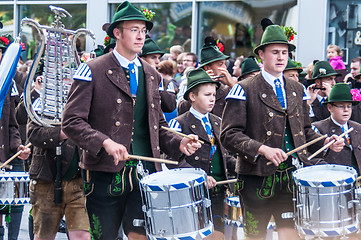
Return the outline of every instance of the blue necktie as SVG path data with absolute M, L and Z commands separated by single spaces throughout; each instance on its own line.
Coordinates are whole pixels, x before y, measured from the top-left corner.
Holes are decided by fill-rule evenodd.
M 284 108 L 286 107 L 285 105 L 285 101 L 282 89 L 282 87 L 281 83 L 279 79 L 275 79 L 274 81 L 276 92 L 277 97 L 283 109 Z
M 212 159 L 214 152 L 215 154 L 216 149 L 215 140 L 212 133 L 210 124 L 207 118 L 208 117 L 203 117 L 202 120 L 205 126 L 205 129 L 210 140 L 211 144 L 210 160 L 211 159 Z
M 323 97 L 320 102 L 321 106 L 322 106 L 325 101 L 325 97 Z
M 137 90 L 138 86 L 136 76 L 135 70 L 134 63 L 129 63 L 128 68 L 129 68 L 130 82 L 130 88 L 132 97 L 136 97 L 137 94 Z

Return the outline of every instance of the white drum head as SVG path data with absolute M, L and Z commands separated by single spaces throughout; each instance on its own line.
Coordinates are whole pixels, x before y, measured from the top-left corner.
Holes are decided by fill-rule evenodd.
M 192 184 L 196 186 L 204 183 L 206 178 L 206 174 L 204 170 L 196 168 L 178 168 L 180 169 L 175 169 L 158 172 L 152 174 L 144 178 L 140 181 L 141 185 L 147 186 L 154 191 L 164 191 L 164 187 L 170 187 L 170 190 L 177 190 L 185 188 L 189 188 Z
M 301 185 L 311 187 L 332 187 L 351 184 L 355 181 L 357 177 L 357 173 L 355 169 L 349 166 L 332 164 L 328 164 L 324 165 L 318 165 L 306 167 L 296 170 L 293 174 L 295 183 Z

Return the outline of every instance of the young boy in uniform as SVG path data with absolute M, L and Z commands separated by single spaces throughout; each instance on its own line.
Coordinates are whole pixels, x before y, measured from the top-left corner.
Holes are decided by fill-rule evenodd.
M 212 211 L 214 219 L 214 226 L 216 231 L 221 232 L 224 227 L 220 217 L 216 218 L 216 216 L 223 216 L 224 212 L 224 205 L 225 189 L 224 185 L 216 186 L 216 182 L 228 179 L 227 178 L 228 171 L 234 171 L 235 159 L 229 157 L 227 152 L 220 143 L 220 127 L 221 119 L 215 115 L 211 113 L 215 103 L 216 89 L 220 86 L 219 82 L 213 80 L 201 67 L 190 72 L 188 76 L 187 89 L 184 95 L 185 99 L 191 102 L 191 106 L 190 110 L 174 119 L 169 122 L 170 127 L 179 132 L 187 134 L 195 134 L 206 143 L 192 155 L 187 157 L 180 161 L 178 167 L 185 167 L 202 168 L 207 174 L 207 180 L 212 202 Z
M 329 98 L 325 103 L 330 113 L 330 117 L 320 121 L 312 123 L 314 130 L 322 134 L 332 135 L 333 134 L 339 135 L 346 131 L 352 127 L 354 130 L 345 136 L 345 146 L 341 152 L 328 151 L 324 158 L 327 163 L 334 164 L 340 164 L 354 167 L 360 175 L 361 159 L 361 149 L 358 147 L 361 143 L 361 124 L 350 120 L 352 112 L 352 106 L 356 106 L 360 101 L 354 101 L 348 84 L 342 83 L 336 83 L 332 89 Z
M 260 45 L 254 49 L 254 53 L 259 55 L 264 66 L 261 73 L 252 78 L 245 79 L 234 86 L 226 98 L 226 104 L 223 114 L 221 130 L 221 142 L 226 149 L 237 157 L 236 171 L 242 186 L 239 190 L 240 200 L 242 206 L 244 229 L 247 239 L 265 239 L 267 226 L 272 215 L 274 216 L 280 240 L 286 240 L 299 239 L 295 229 L 293 219 L 281 217 L 283 213 L 294 212 L 292 188 L 292 172 L 299 165 L 299 161 L 306 162 L 308 154 L 306 148 L 288 157 L 286 153 L 320 136 L 312 130 L 308 114 L 308 106 L 306 100 L 309 98 L 304 87 L 296 81 L 285 79 L 282 74 L 287 64 L 289 51 L 295 50 L 295 46 L 289 43 L 281 27 L 277 25 L 270 25 L 266 27 Z M 336 136 L 332 136 L 336 141 L 330 148 L 336 151 L 341 151 L 344 144 L 342 139 Z M 311 146 L 310 150 L 317 150 L 331 139 L 327 138 L 324 142 L 318 142 Z M 267 164 L 270 160 L 274 164 Z

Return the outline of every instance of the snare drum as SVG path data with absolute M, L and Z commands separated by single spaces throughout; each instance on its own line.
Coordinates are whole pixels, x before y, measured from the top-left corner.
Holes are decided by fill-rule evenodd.
M 30 181 L 29 174 L 25 172 L 0 172 L 0 204 L 10 205 L 15 204 L 24 204 L 30 202 L 29 193 L 29 183 Z
M 233 197 L 228 197 L 226 200 L 227 205 L 227 209 L 224 221 L 225 223 L 225 229 L 224 231 L 225 239 L 230 240 L 245 239 L 244 234 L 242 220 L 242 214 L 241 207 L 239 199 L 239 196 L 231 196 Z
M 300 235 L 319 237 L 334 237 L 347 235 L 357 231 L 359 226 L 356 214 L 355 194 L 354 193 L 357 174 L 356 170 L 350 166 L 327 164 L 329 165 L 319 165 L 307 167 L 296 170 L 293 174 L 297 192 L 296 195 L 296 227 Z
M 148 237 L 150 240 L 161 239 L 167 240 L 174 239 L 196 239 L 203 238 L 209 235 L 213 232 L 213 228 L 211 212 L 211 203 L 206 185 L 206 173 L 201 169 L 185 168 L 175 169 L 155 173 L 143 178 L 140 182 L 140 186 L 143 204 L 143 210 L 145 214 L 145 224 Z

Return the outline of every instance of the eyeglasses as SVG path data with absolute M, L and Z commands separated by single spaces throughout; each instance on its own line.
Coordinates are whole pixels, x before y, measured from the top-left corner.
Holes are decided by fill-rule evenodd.
M 332 104 L 333 106 L 339 109 L 351 110 L 352 109 L 352 105 L 340 105 Z
M 147 35 L 149 32 L 149 30 L 147 29 L 131 28 L 126 28 L 122 27 L 122 29 L 124 29 L 129 30 L 132 34 L 136 35 L 137 34 Z

